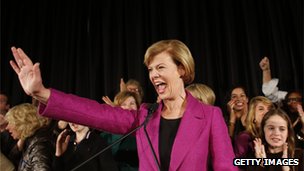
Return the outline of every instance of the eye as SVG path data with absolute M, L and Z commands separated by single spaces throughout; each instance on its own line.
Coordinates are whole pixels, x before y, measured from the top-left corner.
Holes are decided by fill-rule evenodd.
M 160 65 L 156 68 L 159 70 L 166 68 L 165 67 L 161 65 Z
M 283 127 L 282 126 L 279 130 L 283 132 L 284 131 L 287 129 Z

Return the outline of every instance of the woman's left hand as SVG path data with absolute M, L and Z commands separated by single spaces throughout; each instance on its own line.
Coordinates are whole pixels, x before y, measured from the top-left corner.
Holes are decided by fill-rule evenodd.
M 297 106 L 297 110 L 300 118 L 301 124 L 302 122 L 302 127 L 304 127 L 304 113 L 303 108 L 301 104 L 298 104 Z
M 288 145 L 289 144 L 285 143 L 283 145 L 283 153 L 282 158 L 288 158 Z M 288 166 L 282 166 L 282 170 L 285 171 L 290 171 L 290 167 Z
M 262 145 L 262 140 L 259 138 L 254 138 L 256 139 L 252 141 L 254 142 L 255 156 L 257 158 L 266 158 L 265 148 L 263 144 Z

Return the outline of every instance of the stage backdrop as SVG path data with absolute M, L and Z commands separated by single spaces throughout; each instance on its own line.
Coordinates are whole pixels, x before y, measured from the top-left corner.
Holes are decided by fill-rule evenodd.
M 190 49 L 195 60 L 196 77 L 194 82 L 207 84 L 215 91 L 217 98 L 216 104 L 220 105 L 224 103 L 227 91 L 234 85 L 242 85 L 246 87 L 250 96 L 261 95 L 262 73 L 259 67 L 259 61 L 265 56 L 270 57 L 272 76 L 280 79 L 279 87 L 284 90 L 303 89 L 303 0 L 195 0 L 81 0 L 19 0 L 1 0 L 1 90 L 8 94 L 12 105 L 31 100 L 22 90 L 15 74 L 8 63 L 13 57 L 10 51 L 11 46 L 22 47 L 34 62 L 40 62 L 44 84 L 48 87 L 59 89 L 67 92 L 94 99 L 100 102 L 103 95 L 114 96 L 119 89 L 120 78 L 127 80 L 132 78 L 141 82 L 144 88 L 146 102 L 152 102 L 156 100 L 155 92 L 149 80 L 147 71 L 143 63 L 144 54 L 148 46 L 157 41 L 164 39 L 178 39 L 184 42 Z

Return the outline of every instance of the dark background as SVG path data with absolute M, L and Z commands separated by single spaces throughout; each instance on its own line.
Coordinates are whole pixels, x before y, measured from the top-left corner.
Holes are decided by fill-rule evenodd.
M 207 84 L 215 91 L 217 98 L 216 104 L 220 105 L 224 102 L 226 94 L 233 85 L 242 85 L 246 87 L 250 96 L 261 95 L 262 73 L 259 67 L 259 63 L 263 56 L 269 56 L 271 65 L 272 75 L 280 79 L 279 87 L 284 90 L 303 89 L 303 0 L 199 0 L 193 1 L 187 0 L 60 0 L 1 0 L 1 90 L 8 94 L 12 105 L 31 100 L 22 90 L 16 75 L 9 65 L 9 60 L 13 59 L 10 49 L 11 46 L 22 47 L 34 62 L 40 62 L 45 86 L 97 100 L 101 102 L 102 95 L 114 96 L 119 89 L 119 83 L 121 76 L 126 80 L 132 78 L 141 82 L 144 88 L 146 102 L 153 102 L 156 98 L 154 89 L 149 81 L 148 74 L 143 62 L 144 53 L 148 46 L 159 40 L 166 39 L 178 39 L 184 42 L 191 51 L 196 63 L 196 73 L 195 82 Z

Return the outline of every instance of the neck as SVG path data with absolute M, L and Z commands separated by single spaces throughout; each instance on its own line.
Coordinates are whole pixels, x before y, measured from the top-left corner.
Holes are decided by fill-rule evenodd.
M 167 119 L 174 119 L 181 118 L 183 115 L 185 110 L 186 98 L 186 94 L 184 91 L 184 94 L 179 96 L 176 98 L 172 100 L 164 100 L 164 107 L 162 111 L 162 116 Z
M 87 134 L 89 130 L 88 128 L 84 128 L 82 131 L 76 132 L 76 137 L 75 141 L 78 143 L 82 141 L 85 137 Z
M 269 150 L 270 153 L 278 153 L 283 151 L 282 147 L 277 147 L 269 146 L 268 150 Z

